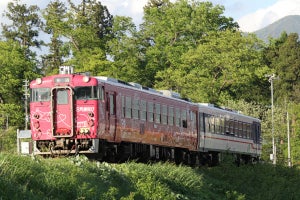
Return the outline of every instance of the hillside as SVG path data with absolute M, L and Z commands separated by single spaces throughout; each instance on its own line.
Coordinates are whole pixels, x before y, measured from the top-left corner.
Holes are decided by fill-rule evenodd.
M 300 36 L 300 15 L 289 15 L 291 16 L 287 16 L 271 24 L 266 27 L 254 32 L 258 37 L 259 38 L 265 41 L 268 41 L 268 37 L 278 38 L 281 34 L 284 30 L 285 31 L 289 34 L 290 33 L 298 33 Z
M 49 159 L 44 159 L 37 157 L 27 157 L 0 153 L 0 199 L 117 199 L 168 199 L 237 199 L 241 200 L 246 199 L 264 200 L 289 199 L 300 199 L 300 193 L 299 187 L 300 181 L 300 171 L 297 169 L 290 169 L 278 166 L 275 167 L 269 164 L 237 167 L 228 163 L 217 167 L 211 168 L 206 167 L 194 169 L 186 166 L 178 166 L 168 163 L 143 164 L 134 162 L 119 164 L 111 164 L 88 161 L 85 157 L 76 157 Z

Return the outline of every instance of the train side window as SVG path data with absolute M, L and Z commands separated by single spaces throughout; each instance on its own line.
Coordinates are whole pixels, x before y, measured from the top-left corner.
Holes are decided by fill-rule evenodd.
M 103 86 L 99 86 L 98 89 L 98 96 L 99 100 L 104 100 L 104 90 Z
M 220 118 L 216 116 L 214 118 L 215 132 L 216 134 L 220 134 Z
M 209 120 L 210 120 L 210 115 L 208 114 L 204 114 L 204 119 L 205 123 L 204 121 L 205 125 L 205 130 L 209 132 L 211 131 Z
M 169 110 L 168 115 L 168 124 L 172 126 L 173 124 L 174 126 L 174 108 L 173 107 L 169 107 L 168 110 Z
M 162 124 L 167 124 L 167 113 L 168 115 L 167 110 L 167 106 L 166 105 L 162 105 L 161 108 L 161 120 Z
M 132 108 L 131 97 L 127 97 L 126 95 L 125 100 L 125 117 L 127 118 L 131 118 L 132 116 Z
M 122 117 L 125 117 L 126 108 L 125 110 L 126 107 L 125 106 L 125 97 L 123 96 L 121 97 L 122 105 Z
M 251 134 L 251 125 L 249 124 L 247 124 L 247 138 L 250 138 Z
M 146 121 L 147 118 L 147 114 L 146 110 L 147 112 L 146 101 L 145 100 L 141 100 L 140 103 L 141 104 L 140 115 L 141 120 Z
M 191 111 L 190 113 L 191 117 L 191 125 L 193 130 L 197 129 L 196 128 L 196 123 L 197 125 L 196 119 L 196 115 L 195 111 Z
M 223 117 L 221 116 L 219 117 L 220 121 L 220 133 L 223 134 L 224 134 L 225 125 L 225 121 Z
M 149 122 L 153 122 L 154 120 L 154 104 L 152 102 L 148 102 L 148 120 Z
M 183 128 L 187 128 L 187 111 L 186 110 L 182 110 L 181 115 L 182 122 L 182 126 Z
M 247 138 L 247 124 L 245 123 L 243 123 L 243 138 Z
M 134 119 L 139 119 L 139 100 L 137 99 L 133 99 L 133 104 L 132 115 Z
M 209 129 L 211 133 L 215 133 L 215 123 L 214 116 L 211 115 L 209 118 Z
M 238 122 L 238 137 L 241 137 L 242 135 L 242 124 L 239 120 Z
M 225 119 L 225 134 L 230 134 L 230 120 L 226 118 Z
M 230 135 L 234 135 L 234 121 L 233 120 L 229 120 L 229 133 Z
M 157 123 L 161 123 L 161 110 L 160 106 L 161 108 L 160 104 L 155 104 L 155 114 L 156 112 L 155 117 L 155 122 Z
M 200 130 L 201 132 L 205 132 L 205 126 L 204 113 L 199 113 L 199 124 Z
M 238 121 L 235 120 L 234 123 L 234 136 L 238 137 L 239 131 Z
M 113 94 L 109 94 L 110 108 L 110 114 L 114 115 L 115 113 L 115 97 L 114 99 L 115 95 Z
M 255 124 L 256 129 L 255 132 L 255 141 L 256 143 L 260 143 L 261 128 L 260 124 Z
M 175 125 L 178 127 L 180 127 L 180 109 L 179 108 L 175 108 Z

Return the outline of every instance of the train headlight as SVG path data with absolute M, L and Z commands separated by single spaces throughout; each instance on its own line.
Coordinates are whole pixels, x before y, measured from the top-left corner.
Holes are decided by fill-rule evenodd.
M 42 83 L 42 79 L 41 78 L 37 78 L 36 80 L 36 84 L 38 84 L 38 85 Z
M 82 134 L 88 134 L 90 132 L 89 128 L 83 127 L 85 128 L 80 128 L 79 133 Z
M 83 78 L 83 82 L 87 83 L 88 81 L 89 83 L 90 78 L 91 77 L 85 76 Z

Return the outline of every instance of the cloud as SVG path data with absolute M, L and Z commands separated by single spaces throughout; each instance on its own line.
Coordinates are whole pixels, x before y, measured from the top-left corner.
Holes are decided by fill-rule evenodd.
M 286 16 L 291 15 L 300 15 L 300 0 L 280 0 L 273 4 L 273 5 L 266 8 L 257 10 L 253 13 L 246 15 L 237 20 L 240 26 L 240 29 L 245 32 L 252 32 L 260 29 Z

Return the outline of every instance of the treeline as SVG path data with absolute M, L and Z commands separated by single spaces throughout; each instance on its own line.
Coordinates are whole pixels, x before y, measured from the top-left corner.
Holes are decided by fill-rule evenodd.
M 275 74 L 280 79 L 274 79 L 274 103 L 275 107 L 274 118 L 274 129 L 277 146 L 278 161 L 283 163 L 287 161 L 286 144 L 286 112 L 289 111 L 291 122 L 292 159 L 294 163 L 300 161 L 300 144 L 298 119 L 300 115 L 300 46 L 298 34 L 290 34 L 282 33 L 281 38 L 270 38 L 269 42 L 265 43 L 252 34 L 245 34 L 240 31 L 237 23 L 230 17 L 224 16 L 224 7 L 220 5 L 214 5 L 210 2 L 179 0 L 173 3 L 168 0 L 149 0 L 144 9 L 143 22 L 137 27 L 130 17 L 111 15 L 107 7 L 96 0 L 83 0 L 79 3 L 75 3 L 71 0 L 65 1 L 56 0 L 52 1 L 43 9 L 35 5 L 27 5 L 17 0 L 8 3 L 4 16 L 7 20 L 7 24 L 2 24 L 2 32 L 0 44 L 0 105 L 1 109 L 0 118 L 0 123 L 5 124 L 8 118 L 11 126 L 20 127 L 24 126 L 24 86 L 24 79 L 31 80 L 40 76 L 58 73 L 58 66 L 65 65 L 74 65 L 77 72 L 88 71 L 93 75 L 109 76 L 131 82 L 137 82 L 145 86 L 161 89 L 168 89 L 178 92 L 183 96 L 197 102 L 207 102 L 230 107 L 262 119 L 264 152 L 263 157 L 267 160 L 272 151 L 271 136 L 271 113 L 270 84 L 267 75 Z

